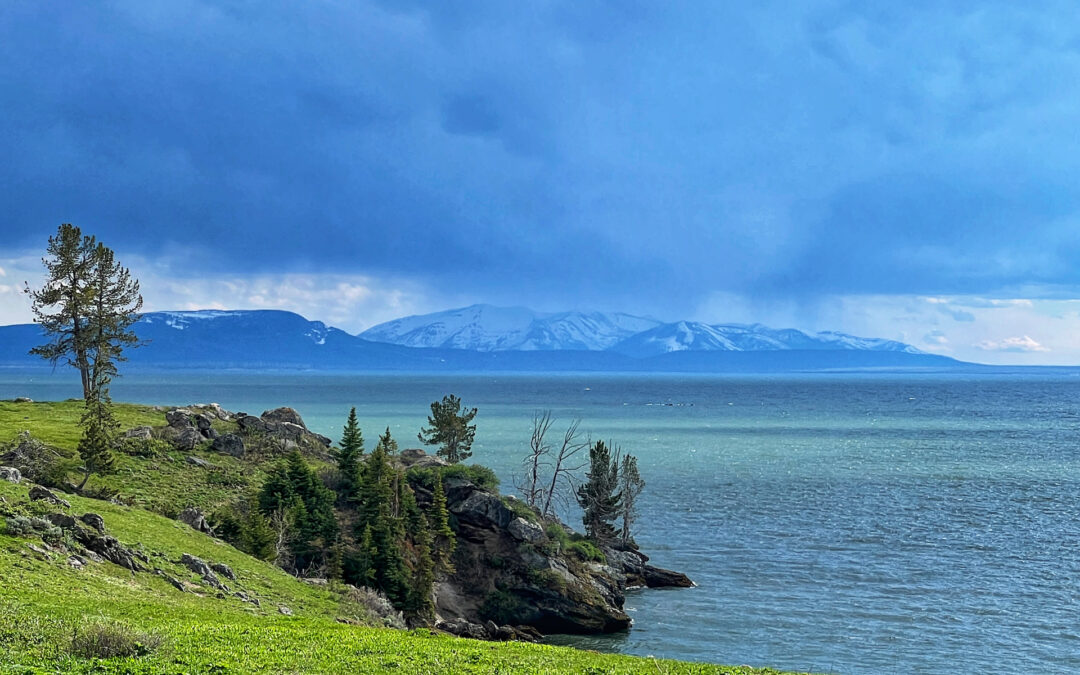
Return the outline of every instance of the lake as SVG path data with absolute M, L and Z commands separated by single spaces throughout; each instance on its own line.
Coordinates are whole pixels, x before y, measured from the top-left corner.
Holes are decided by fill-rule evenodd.
M 558 431 L 575 416 L 593 438 L 610 439 L 637 456 L 646 485 L 637 540 L 657 565 L 683 571 L 697 582 L 698 588 L 630 592 L 626 605 L 636 624 L 626 635 L 554 638 L 558 642 L 596 649 L 684 659 L 827 672 L 1077 672 L 1080 665 L 1080 379 L 1069 373 L 1034 373 L 1026 375 L 824 375 L 749 377 L 572 374 L 451 376 L 186 374 L 129 375 L 114 385 L 114 399 L 136 402 L 181 404 L 216 401 L 231 410 L 253 412 L 288 404 L 298 410 L 312 429 L 337 439 L 350 406 L 356 406 L 369 447 L 387 425 L 403 447 L 413 447 L 431 401 L 453 392 L 480 410 L 473 460 L 493 467 L 510 493 L 526 452 L 534 411 L 552 409 Z M 0 398 L 58 399 L 80 395 L 70 376 L 0 372 Z

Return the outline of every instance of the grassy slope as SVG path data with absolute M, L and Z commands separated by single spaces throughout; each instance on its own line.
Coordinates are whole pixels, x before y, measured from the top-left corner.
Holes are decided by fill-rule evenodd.
M 343 624 L 337 618 L 355 619 L 361 610 L 343 603 L 333 591 L 309 586 L 276 569 L 179 523 L 135 507 L 119 506 L 97 500 L 70 497 L 72 515 L 92 511 L 103 515 L 109 532 L 127 545 L 141 548 L 156 566 L 178 578 L 196 583 L 199 579 L 177 563 L 182 552 L 232 566 L 239 580 L 227 584 L 261 599 L 259 608 L 235 598 L 219 599 L 201 589 L 183 594 L 151 572 L 134 574 L 110 563 L 92 563 L 84 570 L 69 568 L 64 554 L 47 556 L 30 551 L 28 544 L 41 541 L 0 534 L 0 669 L 22 672 L 111 672 L 122 673 L 201 672 L 337 672 L 532 673 L 563 672 L 616 673 L 775 673 L 770 670 L 734 668 L 601 654 L 573 649 L 517 643 L 487 643 L 430 634 L 426 631 L 407 632 Z M 150 656 L 94 662 L 70 656 L 66 651 L 74 629 L 89 616 L 113 619 L 167 636 L 167 646 Z M 13 420 L 11 404 L 0 403 L 0 443 L 27 427 L 60 447 L 73 448 L 73 404 L 21 404 Z M 125 425 L 160 423 L 161 413 L 133 406 L 124 407 Z M 0 495 L 10 506 L 25 501 L 28 487 L 0 481 Z M 149 479 L 148 492 L 155 472 L 146 465 L 123 481 Z M 284 616 L 277 606 L 287 605 L 295 615 Z M 136 464 L 150 464 L 158 460 L 124 459 Z M 188 473 L 199 475 L 195 467 L 183 465 Z

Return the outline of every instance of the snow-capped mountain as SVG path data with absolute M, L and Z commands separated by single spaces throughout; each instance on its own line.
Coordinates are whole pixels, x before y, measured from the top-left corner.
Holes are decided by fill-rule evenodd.
M 794 330 L 773 330 L 761 325 L 710 325 L 692 322 L 662 323 L 623 314 L 580 313 L 539 314 L 521 309 L 508 310 L 480 306 L 420 317 L 408 317 L 357 336 L 289 312 L 269 310 L 243 311 L 154 312 L 143 315 L 133 328 L 145 346 L 126 351 L 125 369 L 247 370 L 251 371 L 294 370 L 337 372 L 729 372 L 749 373 L 894 368 L 952 368 L 968 366 L 942 356 L 926 354 L 899 342 L 856 337 L 832 332 L 809 334 Z M 0 326 L 0 367 L 49 368 L 48 364 L 30 353 L 31 348 L 49 341 L 37 324 Z M 374 339 L 401 339 L 404 345 Z
M 580 312 L 540 313 L 524 308 L 502 308 L 488 305 L 473 306 L 424 315 L 406 317 L 375 326 L 360 335 L 364 339 L 413 347 L 456 349 L 485 352 L 498 351 L 541 351 L 564 350 L 603 351 L 631 336 L 659 325 L 659 321 L 620 313 Z
M 853 350 L 923 353 L 909 345 L 891 340 L 858 337 L 830 331 L 810 334 L 794 329 L 773 329 L 760 324 L 710 324 L 688 321 L 666 323 L 627 314 L 592 312 L 537 313 L 525 308 L 501 308 L 488 305 L 474 305 L 469 307 L 399 319 L 373 327 L 360 335 L 363 339 L 412 347 L 451 349 L 483 352 L 576 350 L 591 351 L 610 351 L 638 358 L 683 351 Z
M 630 337 L 611 348 L 615 352 L 637 358 L 645 358 L 673 352 L 692 351 L 739 351 L 840 350 L 894 352 L 921 354 L 920 350 L 900 342 L 875 338 L 861 338 L 831 331 L 809 334 L 793 329 L 775 330 L 759 324 L 748 325 L 728 324 L 709 325 L 704 323 L 683 321 L 660 325 Z

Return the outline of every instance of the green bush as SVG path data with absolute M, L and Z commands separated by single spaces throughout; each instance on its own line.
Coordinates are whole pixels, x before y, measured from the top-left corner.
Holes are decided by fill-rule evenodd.
M 570 543 L 565 550 L 570 553 L 576 556 L 583 561 L 590 561 L 606 563 L 606 557 L 602 551 L 595 545 L 591 542 L 586 540 L 577 540 Z
M 72 654 L 85 658 L 127 658 L 147 655 L 155 651 L 163 645 L 164 639 L 160 634 L 139 632 L 121 623 L 107 621 L 94 621 L 79 626 L 74 632 L 70 648 Z
M 414 468 L 408 470 L 407 477 L 411 484 L 420 486 L 429 491 L 434 489 L 435 475 L 439 475 L 444 483 L 451 478 L 464 478 L 480 488 L 491 491 L 497 491 L 500 482 L 492 469 L 481 465 L 468 465 L 456 464 L 444 467 L 436 467 Z
M 479 610 L 480 617 L 485 620 L 490 620 L 500 625 L 509 624 L 514 625 L 522 623 L 529 610 L 529 606 L 516 596 L 504 590 L 495 590 L 488 594 Z
M 503 502 L 515 515 L 533 523 L 538 523 L 540 519 L 538 513 L 531 507 L 523 501 L 505 495 L 502 499 Z
M 129 438 L 121 437 L 115 443 L 115 449 L 120 453 L 135 457 L 146 458 L 152 458 L 164 455 L 169 452 L 172 448 L 171 444 L 164 440 L 160 439 Z

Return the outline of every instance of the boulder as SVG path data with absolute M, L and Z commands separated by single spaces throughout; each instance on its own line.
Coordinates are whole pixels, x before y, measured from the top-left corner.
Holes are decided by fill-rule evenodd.
M 123 438 L 133 438 L 143 440 L 151 440 L 153 437 L 153 429 L 149 426 L 139 426 L 128 430 L 123 433 Z
M 3 480 L 15 483 L 19 483 L 22 477 L 20 472 L 17 468 L 13 467 L 0 466 L 0 480 Z
M 235 457 L 242 457 L 245 451 L 245 447 L 243 439 L 239 435 L 232 433 L 225 433 L 215 439 L 210 447 L 215 451 Z
M 235 581 L 236 579 L 235 574 L 228 565 L 218 562 L 220 563 L 212 563 L 210 566 L 213 571 L 225 577 L 230 580 Z
M 282 407 L 268 411 L 264 411 L 260 417 L 266 422 L 285 423 L 296 425 L 306 430 L 306 426 L 298 412 L 292 408 L 286 407 Z
M 39 485 L 33 485 L 29 492 L 29 498 L 33 501 L 44 501 L 70 509 L 70 503 L 60 498 L 49 490 Z
M 530 522 L 521 517 L 517 517 L 509 523 L 507 529 L 511 536 L 520 541 L 533 544 L 543 541 L 546 537 L 542 528 L 535 523 Z
M 177 449 L 183 451 L 191 451 L 206 439 L 192 426 L 175 427 L 169 426 L 162 430 L 161 437 L 170 443 Z
M 479 527 L 493 527 L 501 529 L 507 528 L 512 520 L 516 517 L 498 496 L 487 492 L 479 491 L 474 491 L 463 501 L 455 503 L 448 509 L 457 516 L 459 520 Z
M 100 533 L 104 533 L 105 529 L 104 519 L 100 515 L 91 512 L 83 514 L 81 517 L 82 522 L 93 528 Z
M 212 528 L 206 520 L 202 512 L 195 508 L 189 507 L 181 512 L 177 517 L 180 522 L 187 524 L 197 531 L 213 536 L 214 532 Z
M 213 573 L 209 565 L 204 561 L 197 557 L 184 553 L 181 558 L 180 563 L 196 574 L 204 577 Z
M 26 397 L 17 397 L 12 401 L 15 403 L 33 403 L 33 399 Z
M 277 607 L 280 614 L 287 616 L 292 616 L 293 612 L 290 608 L 284 605 Z
M 191 418 L 194 425 L 203 437 L 209 437 L 212 427 L 212 423 L 209 417 L 200 413 L 196 413 Z
M 183 428 L 193 426 L 193 417 L 195 413 L 189 409 L 185 408 L 175 408 L 166 412 L 165 415 L 168 426 L 175 428 Z
M 268 429 L 266 422 L 257 417 L 249 415 L 241 415 L 236 420 L 240 430 L 244 433 L 266 433 Z

